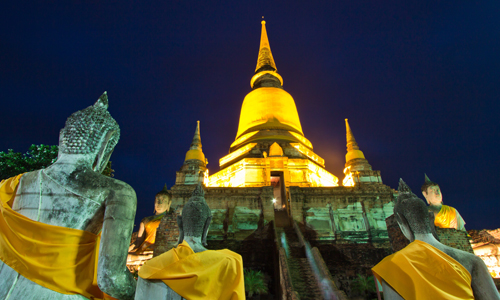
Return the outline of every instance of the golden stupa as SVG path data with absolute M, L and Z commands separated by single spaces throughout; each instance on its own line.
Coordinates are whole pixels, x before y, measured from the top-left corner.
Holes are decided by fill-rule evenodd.
M 262 21 L 262 29 L 259 53 L 255 73 L 251 79 L 250 83 L 252 90 L 244 99 L 241 110 L 239 124 L 235 140 L 230 146 L 229 154 L 219 160 L 221 170 L 208 178 L 208 186 L 217 187 L 241 187 L 266 186 L 271 184 L 271 176 L 278 176 L 282 178 L 286 186 L 317 187 L 329 187 L 338 186 L 338 178 L 324 169 L 324 159 L 313 152 L 313 146 L 304 135 L 295 103 L 291 95 L 283 89 L 283 79 L 277 72 L 276 65 L 271 50 L 264 21 Z

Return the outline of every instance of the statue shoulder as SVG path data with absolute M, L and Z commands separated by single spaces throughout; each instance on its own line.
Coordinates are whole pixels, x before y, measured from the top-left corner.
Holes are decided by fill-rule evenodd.
M 443 249 L 441 249 L 444 253 L 448 255 L 458 262 L 471 273 L 478 259 L 482 262 L 480 258 L 473 254 L 457 249 L 444 245 L 443 244 Z
M 145 225 L 155 218 L 156 216 L 154 215 L 152 216 L 148 216 L 142 219 L 141 222 L 145 224 Z
M 120 201 L 128 199 L 132 200 L 132 198 L 135 203 L 136 201 L 136 194 L 134 189 L 128 184 L 120 180 L 101 175 L 101 176 L 105 177 L 105 179 L 107 182 L 108 197 L 110 196 L 113 198 L 115 198 Z

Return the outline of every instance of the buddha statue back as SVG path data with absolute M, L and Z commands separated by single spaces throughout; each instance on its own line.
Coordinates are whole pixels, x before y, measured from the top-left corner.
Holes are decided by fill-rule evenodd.
M 200 182 L 194 190 L 188 202 L 184 205 L 181 216 L 178 216 L 179 236 L 178 245 L 186 241 L 195 254 L 201 252 L 208 250 L 203 246 L 206 246 L 206 239 L 209 227 L 212 217 L 211 211 L 205 200 L 203 187 Z M 147 280 L 140 277 L 139 276 L 135 300 L 181 300 L 185 299 L 178 294 L 161 280 Z
M 12 206 L 14 211 L 32 220 L 47 224 L 86 231 L 97 235 L 102 230 L 97 277 L 98 286 L 104 292 L 118 299 L 132 299 L 135 292 L 135 281 L 125 266 L 128 244 L 132 230 L 136 207 L 136 193 L 127 183 L 100 174 L 106 166 L 111 154 L 119 139 L 120 133 L 119 126 L 107 111 L 108 100 L 105 92 L 94 105 L 73 114 L 67 119 L 65 127 L 60 132 L 58 159 L 55 163 L 44 169 L 26 173 L 21 177 Z M 0 299 L 88 299 L 77 294 L 63 294 L 49 289 L 26 278 L 4 263 L 0 261 Z

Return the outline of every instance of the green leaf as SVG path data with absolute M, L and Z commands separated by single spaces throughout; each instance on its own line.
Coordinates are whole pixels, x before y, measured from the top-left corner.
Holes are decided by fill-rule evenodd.
M 0 180 L 6 179 L 25 172 L 28 172 L 44 168 L 52 164 L 57 159 L 58 151 L 58 146 L 42 145 L 31 145 L 28 151 L 25 153 L 16 152 L 12 149 L 8 149 L 7 153 L 2 151 L 0 154 Z

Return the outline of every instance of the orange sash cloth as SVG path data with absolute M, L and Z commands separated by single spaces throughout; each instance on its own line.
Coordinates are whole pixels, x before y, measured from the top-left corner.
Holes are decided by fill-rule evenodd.
M 209 250 L 197 253 L 192 250 L 187 242 L 183 241 L 179 246 L 170 250 L 165 253 L 150 260 L 143 265 L 139 271 L 139 276 L 144 279 L 154 279 L 161 280 L 177 293 L 183 297 L 190 300 L 205 299 L 219 299 L 232 300 L 245 299 L 243 267 L 242 259 L 240 255 L 227 249 L 219 250 Z
M 160 223 L 161 219 L 163 216 L 164 215 L 160 215 L 158 216 L 157 216 L 146 224 L 145 226 L 145 230 L 147 234 L 145 241 L 150 243 L 153 244 L 155 243 L 156 231 Z
M 403 249 L 385 258 L 372 269 L 375 276 L 381 283 L 383 278 L 388 284 L 406 300 L 419 299 L 440 299 L 453 300 L 474 299 L 473 292 L 471 286 L 471 275 L 461 264 L 443 252 L 432 246 L 419 240 L 416 240 Z
M 100 236 L 81 230 L 50 225 L 32 220 L 16 212 L 11 209 L 19 181 L 23 174 L 4 180 L 0 184 L 0 260 L 28 279 L 51 290 L 64 294 L 79 294 L 91 299 L 113 299 L 103 293 L 97 286 L 97 261 L 99 248 Z
M 456 220 L 457 214 L 455 208 L 446 205 L 442 205 L 442 206 L 438 214 L 436 215 L 434 223 L 436 227 L 443 228 L 452 228 L 451 224 L 454 220 L 456 224 Z
M 164 214 L 162 214 L 155 216 L 151 221 L 147 222 L 144 226 L 144 233 L 142 234 L 146 234 L 146 235 L 145 239 L 137 249 L 135 253 L 141 253 L 148 249 L 149 246 L 155 243 L 156 233 L 156 231 L 159 225 Z

